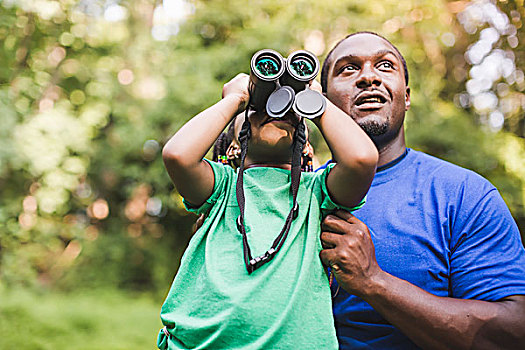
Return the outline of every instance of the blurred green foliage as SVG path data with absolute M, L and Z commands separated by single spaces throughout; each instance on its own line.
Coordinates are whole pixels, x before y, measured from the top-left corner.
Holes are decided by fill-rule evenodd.
M 158 315 L 159 307 L 150 299 L 130 294 L 96 290 L 98 291 L 80 294 L 58 294 L 42 293 L 38 295 L 20 291 L 16 293 L 4 291 L 0 293 L 0 335 L 0 349 L 39 350 L 73 349 L 94 350 L 104 349 L 127 350 L 155 349 L 155 340 L 161 325 Z
M 464 32 L 456 17 L 469 3 L 465 1 L 406 0 L 336 1 L 295 0 L 291 1 L 194 0 L 190 2 L 170 1 L 183 6 L 169 15 L 169 7 L 152 0 L 120 1 L 10 1 L 0 2 L 0 220 L 0 284 L 9 287 L 17 285 L 59 288 L 65 290 L 100 286 L 153 291 L 160 300 L 167 291 L 190 235 L 195 217 L 185 212 L 179 195 L 175 192 L 163 167 L 160 151 L 165 141 L 188 119 L 220 98 L 222 85 L 239 72 L 248 72 L 251 55 L 260 48 L 272 48 L 286 55 L 294 50 L 306 48 L 323 58 L 334 43 L 349 33 L 358 30 L 373 30 L 385 35 L 404 53 L 409 67 L 412 105 L 407 117 L 408 145 L 476 171 L 487 177 L 499 188 L 523 232 L 525 228 L 525 144 L 520 129 L 505 127 L 502 131 L 493 132 L 482 126 L 473 110 L 459 108 L 453 101 L 464 89 L 469 67 L 462 55 L 478 36 Z M 512 17 L 522 39 L 523 1 L 504 1 L 502 9 Z M 317 154 L 322 160 L 330 157 L 317 132 L 312 135 Z M 517 67 L 524 68 L 523 46 L 514 49 Z M 523 107 L 518 106 L 514 119 L 523 120 Z M 519 85 L 512 92 L 524 101 Z

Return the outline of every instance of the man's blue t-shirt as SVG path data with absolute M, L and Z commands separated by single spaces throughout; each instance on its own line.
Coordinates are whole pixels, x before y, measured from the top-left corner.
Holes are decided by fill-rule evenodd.
M 353 214 L 367 225 L 371 233 L 379 266 L 387 272 L 411 283 L 437 296 L 495 301 L 511 295 L 525 294 L 525 254 L 518 229 L 506 205 L 495 187 L 475 173 L 417 151 L 409 150 L 407 155 L 397 164 L 376 174 L 367 196 L 367 204 Z M 332 302 L 338 340 L 342 349 L 408 349 L 418 347 L 361 299 L 340 289 Z M 337 289 L 337 283 L 333 284 L 333 294 Z

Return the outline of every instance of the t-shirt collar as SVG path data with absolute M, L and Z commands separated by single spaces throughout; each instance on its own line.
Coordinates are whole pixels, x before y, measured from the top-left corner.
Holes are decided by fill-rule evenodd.
M 414 161 L 416 161 L 416 156 L 417 152 L 408 148 L 407 148 L 405 153 L 399 157 L 381 167 L 377 170 L 371 186 L 375 186 L 403 176 L 405 172 L 411 168 Z
M 376 172 L 380 172 L 390 168 L 394 166 L 404 159 L 408 153 L 410 149 L 406 148 L 403 154 L 395 159 L 381 166 L 377 167 Z

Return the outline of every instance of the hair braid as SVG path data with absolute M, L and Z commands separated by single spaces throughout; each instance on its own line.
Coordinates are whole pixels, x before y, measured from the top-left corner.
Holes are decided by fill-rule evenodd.
M 234 139 L 234 133 L 236 116 L 230 123 L 226 132 L 222 132 L 217 139 L 214 144 L 213 149 L 212 160 L 216 162 L 226 163 L 224 164 L 232 165 L 230 161 L 227 161 L 226 154 L 229 146 Z

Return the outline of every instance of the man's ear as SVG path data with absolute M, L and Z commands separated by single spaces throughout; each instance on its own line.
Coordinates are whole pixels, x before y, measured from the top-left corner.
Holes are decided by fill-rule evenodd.
M 411 105 L 410 94 L 410 88 L 408 87 L 406 88 L 405 99 L 405 108 L 406 112 L 410 107 Z
M 227 159 L 230 160 L 240 159 L 241 150 L 239 145 L 234 139 L 230 144 L 226 152 Z

